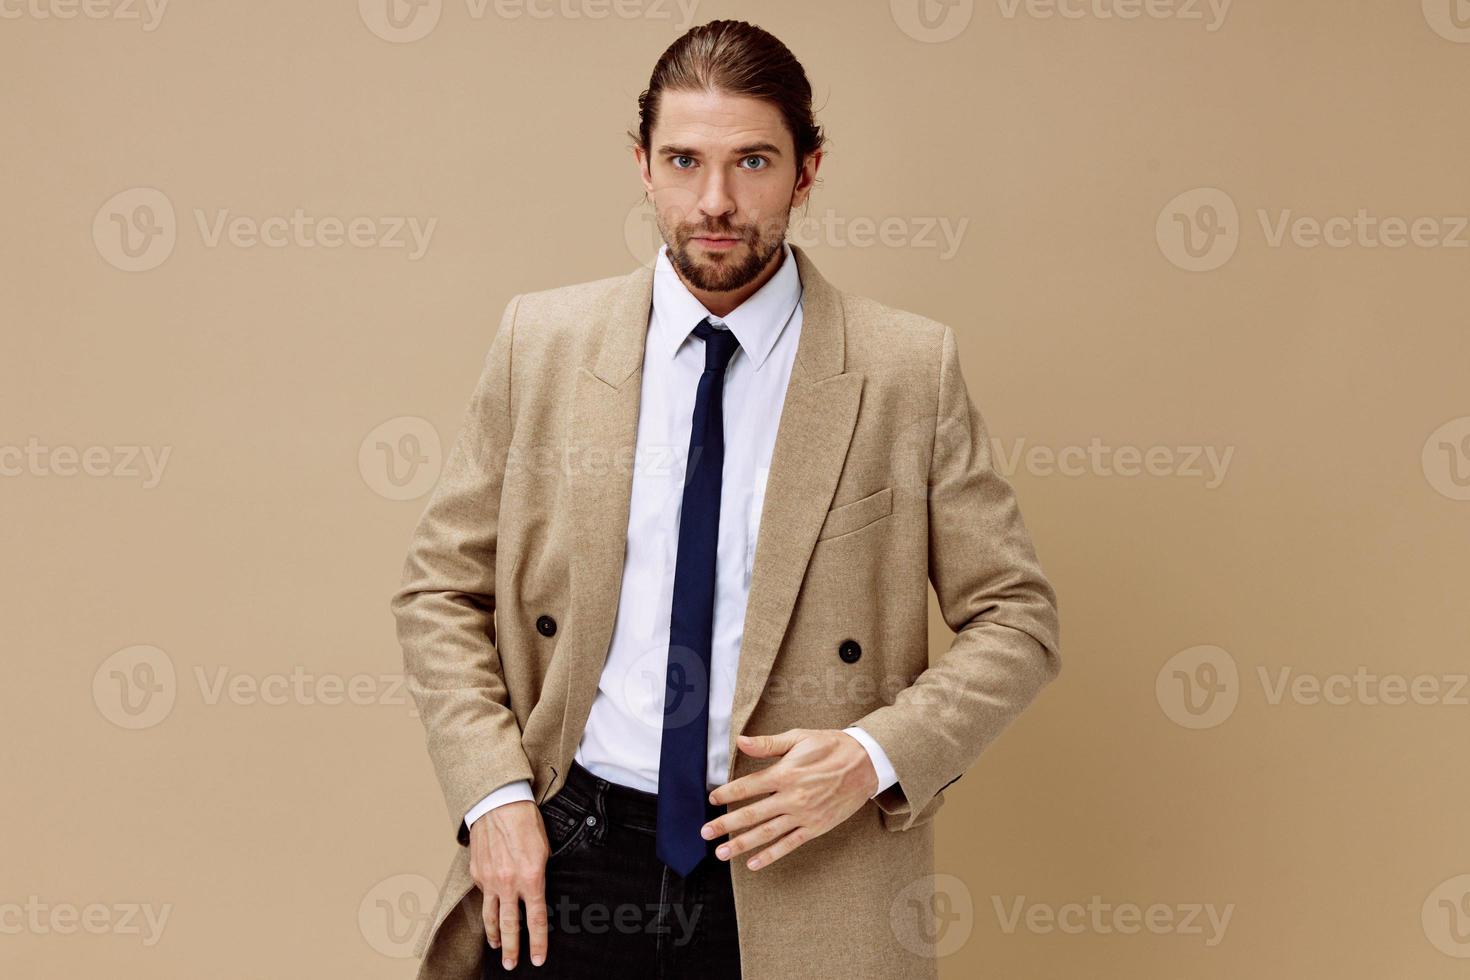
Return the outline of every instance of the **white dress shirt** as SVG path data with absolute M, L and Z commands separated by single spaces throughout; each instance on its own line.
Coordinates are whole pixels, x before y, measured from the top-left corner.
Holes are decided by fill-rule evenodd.
M 707 784 L 710 790 L 728 781 L 730 718 L 765 485 L 802 324 L 801 283 L 790 245 L 783 244 L 783 260 L 773 276 L 726 317 L 713 317 L 677 275 L 663 245 L 654 270 L 652 307 L 645 351 L 625 559 L 617 614 L 608 654 L 575 760 L 600 778 L 651 793 L 657 793 L 666 668 L 683 488 L 697 384 L 705 364 L 704 344 L 691 334 L 701 319 L 733 331 L 740 345 L 726 369 L 723 397 L 725 454 L 722 475 L 709 703 Z M 528 781 L 520 780 L 497 789 L 466 813 L 467 826 L 498 805 L 533 798 Z M 897 782 L 893 767 L 878 743 L 858 727 L 843 729 L 865 747 L 879 777 L 875 795 Z

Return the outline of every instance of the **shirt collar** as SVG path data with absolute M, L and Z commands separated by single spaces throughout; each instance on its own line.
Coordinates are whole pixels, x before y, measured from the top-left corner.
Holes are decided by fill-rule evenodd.
M 707 317 L 730 328 L 755 369 L 759 370 L 800 300 L 801 284 L 795 258 L 788 243 L 782 242 L 784 256 L 779 268 L 760 288 L 726 316 L 714 317 L 688 289 L 679 277 L 667 255 L 667 244 L 661 245 L 656 262 L 653 287 L 654 343 L 663 354 L 672 359 L 698 323 Z

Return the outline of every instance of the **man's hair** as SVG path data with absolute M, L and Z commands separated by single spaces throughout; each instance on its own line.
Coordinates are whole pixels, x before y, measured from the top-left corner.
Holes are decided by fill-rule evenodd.
M 669 46 L 656 63 L 647 89 L 639 95 L 640 128 L 637 134 L 628 133 L 651 155 L 651 134 L 658 117 L 662 93 L 666 91 L 716 91 L 764 100 L 777 106 L 793 138 L 798 172 L 806 157 L 823 146 L 826 139 L 812 112 L 812 90 L 802 65 L 781 41 L 765 30 L 742 21 L 716 20 L 692 28 Z

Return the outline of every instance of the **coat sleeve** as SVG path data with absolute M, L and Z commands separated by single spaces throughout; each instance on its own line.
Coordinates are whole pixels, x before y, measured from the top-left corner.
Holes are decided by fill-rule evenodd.
M 946 326 L 942 335 L 934 440 L 929 471 L 928 500 L 929 572 L 944 619 L 955 635 L 949 648 L 888 704 L 853 722 L 877 739 L 894 765 L 899 783 L 875 797 L 888 828 L 901 831 L 932 815 L 940 791 L 954 781 L 1060 671 L 1059 628 L 1054 591 L 1040 567 L 1010 484 L 993 466 L 987 428 L 962 378 L 953 330 Z
M 512 433 L 511 373 L 514 323 L 520 295 L 507 304 L 455 442 L 447 456 L 440 478 L 412 535 L 399 589 L 391 599 L 409 689 L 426 730 L 427 748 L 446 802 L 457 841 L 468 844 L 464 818 L 469 809 L 497 788 L 531 776 L 499 658 L 494 618 L 498 523 L 501 496 Z

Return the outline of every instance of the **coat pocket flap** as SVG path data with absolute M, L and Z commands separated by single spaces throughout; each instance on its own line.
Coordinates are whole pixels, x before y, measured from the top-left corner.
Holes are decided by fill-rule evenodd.
M 887 487 L 858 500 L 830 509 L 819 533 L 817 541 L 858 530 L 889 514 L 892 508 L 892 487 Z

